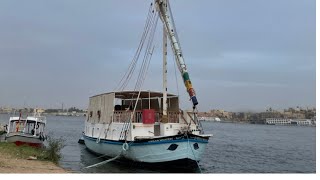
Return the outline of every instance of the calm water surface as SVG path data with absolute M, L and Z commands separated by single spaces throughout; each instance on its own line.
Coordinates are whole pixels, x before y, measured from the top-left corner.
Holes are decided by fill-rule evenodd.
M 210 140 L 205 153 L 199 164 L 203 173 L 316 173 L 316 127 L 276 126 L 228 123 L 202 122 L 205 132 L 214 135 Z M 186 170 L 176 169 L 172 169 L 144 167 L 137 163 L 112 162 L 99 167 L 88 169 L 84 169 L 84 167 L 103 161 L 96 156 L 87 151 L 84 145 L 78 144 L 78 141 L 84 128 L 84 123 L 85 117 L 75 117 L 47 116 L 47 134 L 57 138 L 62 137 L 65 141 L 66 146 L 62 150 L 63 157 L 59 164 L 64 168 L 80 173 L 158 173 L 163 172 L 167 173 L 174 172 L 186 172 Z M 9 115 L 5 114 L 0 114 L 0 124 L 8 123 Z M 190 170 L 190 172 L 199 172 L 199 170 Z

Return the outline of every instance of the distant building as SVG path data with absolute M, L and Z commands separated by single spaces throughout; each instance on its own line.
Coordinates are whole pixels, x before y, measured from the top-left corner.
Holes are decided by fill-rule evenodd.
M 45 112 L 45 110 L 41 108 L 36 108 L 35 107 L 34 112 L 43 113 Z
M 0 109 L 0 113 L 10 113 L 14 110 L 12 108 L 8 107 L 3 107 L 1 108 Z
M 232 119 L 233 115 L 233 114 L 232 112 L 228 112 L 223 110 L 212 110 L 207 114 L 210 114 L 211 117 L 217 117 L 223 119 Z

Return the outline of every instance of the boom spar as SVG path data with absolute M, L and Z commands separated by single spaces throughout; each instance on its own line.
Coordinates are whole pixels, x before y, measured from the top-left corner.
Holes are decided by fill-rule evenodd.
M 194 88 L 193 89 L 192 84 L 184 60 L 181 49 L 181 47 L 174 32 L 175 32 L 175 28 L 173 23 L 172 23 L 170 18 L 167 12 L 167 0 L 155 0 L 155 4 L 157 4 L 159 14 L 163 23 L 164 23 L 165 27 L 165 29 L 171 42 L 176 59 L 176 61 L 180 71 L 182 77 L 186 88 L 189 95 L 195 108 L 198 103 Z

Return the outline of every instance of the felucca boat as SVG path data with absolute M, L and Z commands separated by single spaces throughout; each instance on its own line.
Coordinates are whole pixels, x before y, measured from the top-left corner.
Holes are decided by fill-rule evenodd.
M 120 158 L 138 162 L 149 163 L 196 163 L 200 161 L 201 157 L 205 150 L 211 134 L 204 134 L 202 126 L 197 117 L 197 109 L 198 101 L 187 70 L 176 32 L 169 3 L 167 0 L 155 0 L 150 7 L 144 33 L 135 56 L 126 73 L 119 84 L 119 90 L 97 95 L 90 97 L 88 110 L 83 137 L 86 147 L 94 153 L 114 158 Z M 153 51 L 154 46 L 152 44 L 158 17 L 163 21 L 163 92 L 141 90 Z M 167 92 L 167 39 L 169 39 L 176 63 L 180 72 L 190 98 L 192 105 L 192 111 L 181 110 L 179 106 L 179 96 Z M 134 90 L 123 90 L 130 79 L 140 53 L 144 46 L 147 38 L 147 43 L 144 57 L 136 85 Z

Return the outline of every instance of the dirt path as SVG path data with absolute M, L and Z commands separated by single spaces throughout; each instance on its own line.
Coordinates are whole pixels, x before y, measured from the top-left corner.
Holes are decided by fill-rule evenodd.
M 11 156 L 6 153 L 0 151 L 0 173 L 67 173 L 69 172 L 51 162 L 45 161 L 36 160 L 18 159 Z

